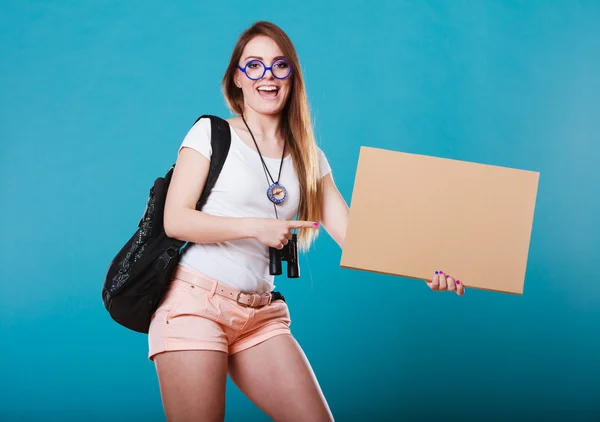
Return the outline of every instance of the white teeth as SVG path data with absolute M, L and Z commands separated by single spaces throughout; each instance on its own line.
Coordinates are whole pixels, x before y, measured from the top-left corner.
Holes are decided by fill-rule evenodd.
M 273 91 L 277 90 L 277 87 L 275 86 L 262 86 L 257 88 L 259 89 L 257 90 L 269 91 Z

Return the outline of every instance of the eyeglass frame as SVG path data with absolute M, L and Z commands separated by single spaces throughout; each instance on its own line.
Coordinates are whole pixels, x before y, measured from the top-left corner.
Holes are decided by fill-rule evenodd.
M 284 80 L 288 78 L 292 74 L 293 68 L 292 64 L 286 59 L 281 57 L 272 62 L 271 66 L 267 66 L 262 60 L 257 59 L 253 59 L 249 61 L 242 67 L 238 64 L 237 66 L 239 70 L 240 70 L 245 74 L 247 78 L 254 81 L 263 79 L 268 71 L 270 71 L 274 78 L 280 80 Z M 280 61 L 284 61 L 289 65 L 290 69 L 289 73 L 284 78 L 280 78 L 275 75 L 273 71 L 273 66 Z M 259 62 L 263 67 L 263 74 L 258 78 L 251 78 L 247 73 L 246 69 L 249 64 L 255 62 Z

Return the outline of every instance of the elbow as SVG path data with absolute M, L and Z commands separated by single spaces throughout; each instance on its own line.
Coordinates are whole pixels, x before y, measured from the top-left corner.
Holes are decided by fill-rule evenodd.
M 179 228 L 177 223 L 178 219 L 174 216 L 172 212 L 168 212 L 165 208 L 163 223 L 163 228 L 165 233 L 168 237 L 173 239 L 177 239 L 179 235 Z
M 343 249 L 343 245 L 345 240 L 346 234 L 345 227 L 343 228 L 338 226 L 334 226 L 328 225 L 326 221 L 321 221 L 320 224 L 325 230 L 329 235 L 333 241 L 339 245 L 339 247 Z
M 345 238 L 345 233 L 338 233 L 335 237 L 336 242 L 343 251 L 343 246 Z
M 347 215 L 342 222 L 336 229 L 335 238 L 337 243 L 343 251 L 343 247 L 345 240 L 347 232 Z
M 166 219 L 164 225 L 164 231 L 167 237 L 174 239 L 178 238 L 176 233 L 177 233 L 172 225 L 166 223 Z

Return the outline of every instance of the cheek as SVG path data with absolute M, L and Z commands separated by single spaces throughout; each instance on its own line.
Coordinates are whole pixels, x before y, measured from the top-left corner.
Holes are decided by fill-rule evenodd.
M 239 77 L 238 79 L 238 83 L 240 87 L 244 90 L 245 90 L 249 87 L 252 87 L 253 84 L 252 81 L 245 77 Z
M 289 92 L 291 89 L 291 84 L 289 80 L 282 80 L 278 81 L 279 86 L 286 92 Z
M 254 82 L 246 77 L 245 74 L 244 74 L 239 71 L 237 72 L 240 72 L 237 76 L 235 80 L 238 87 L 242 89 L 242 91 L 246 92 L 251 91 L 253 86 Z
M 286 100 L 289 98 L 292 86 L 290 83 L 289 83 L 284 86 L 284 100 L 288 101 Z
M 241 84 L 242 92 L 243 90 L 243 95 L 247 97 L 253 95 L 255 92 L 254 86 L 252 82 L 250 81 L 243 81 Z

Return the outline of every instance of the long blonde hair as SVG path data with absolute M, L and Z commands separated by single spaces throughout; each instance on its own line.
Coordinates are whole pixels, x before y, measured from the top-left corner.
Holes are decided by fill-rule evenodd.
M 290 94 L 282 111 L 280 131 L 290 149 L 300 185 L 300 196 L 298 214 L 298 219 L 319 222 L 321 218 L 321 205 L 322 183 L 320 179 L 319 160 L 318 152 L 311 121 L 305 86 L 296 50 L 287 34 L 275 24 L 263 20 L 255 23 L 241 34 L 233 50 L 229 64 L 222 81 L 222 89 L 228 106 L 231 111 L 241 115 L 244 110 L 243 92 L 234 84 L 234 76 L 242 54 L 247 43 L 256 36 L 263 35 L 273 39 L 285 56 L 293 68 Z M 318 234 L 317 229 L 301 229 L 298 238 L 299 248 L 308 249 Z

